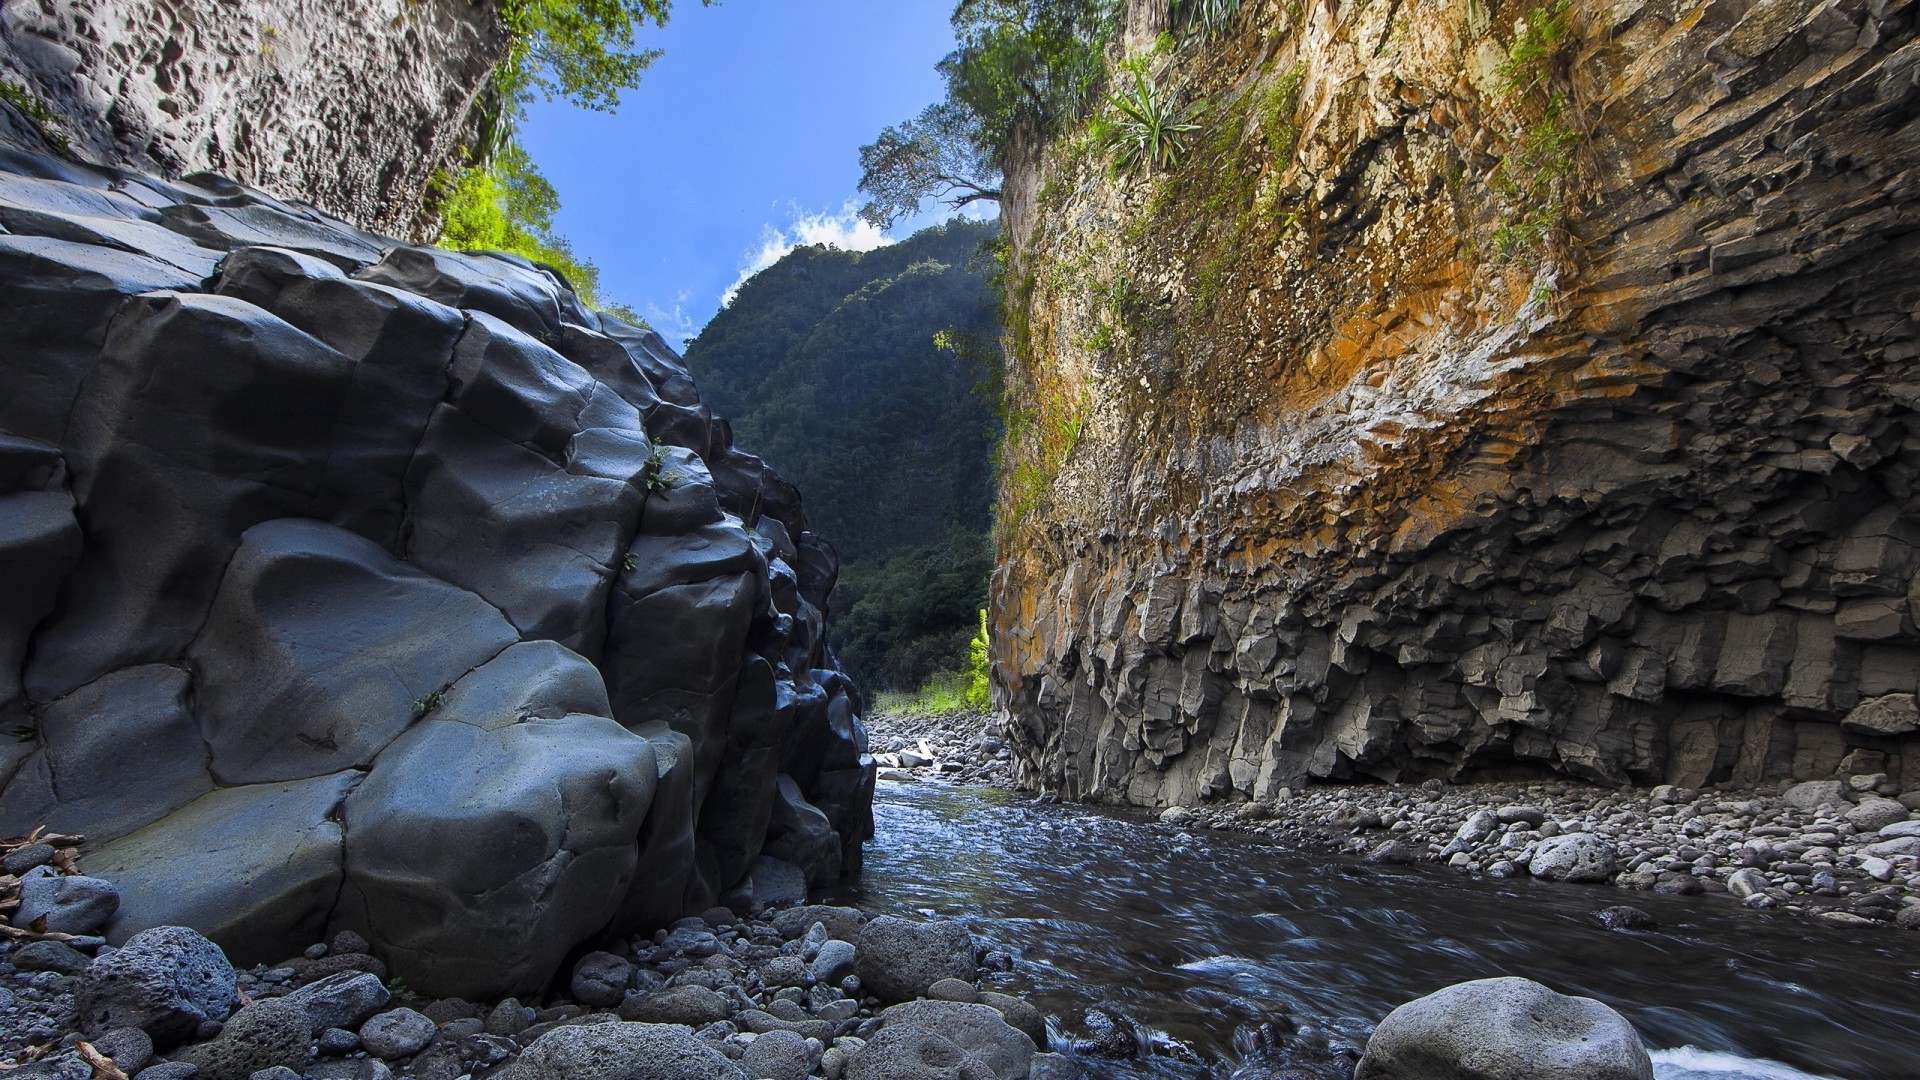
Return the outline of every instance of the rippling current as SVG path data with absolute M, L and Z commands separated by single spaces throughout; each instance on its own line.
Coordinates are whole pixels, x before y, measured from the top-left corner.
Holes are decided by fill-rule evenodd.
M 1249 1062 L 1250 1034 L 1275 1021 L 1355 1047 L 1391 1008 L 1457 981 L 1505 975 L 1526 976 L 1564 993 L 1596 997 L 1622 1011 L 1652 1045 L 1660 1080 L 1796 1080 L 1808 1076 L 1874 1080 L 1920 1079 L 1920 934 L 1829 926 L 1707 903 L 1591 886 L 1477 879 L 1437 866 L 1377 866 L 1225 834 L 1192 834 L 1084 808 L 1034 805 L 994 789 L 882 783 L 875 804 L 877 833 L 858 889 L 841 898 L 871 911 L 955 915 L 1017 958 L 1007 985 L 1048 1013 L 1076 1019 L 1086 1006 L 1103 1002 L 1155 1033 L 1153 1055 L 1131 1063 L 1088 1062 L 1098 1077 L 1227 1077 Z M 1652 913 L 1662 928 L 1649 934 L 1607 931 L 1591 920 L 1594 910 L 1626 901 Z

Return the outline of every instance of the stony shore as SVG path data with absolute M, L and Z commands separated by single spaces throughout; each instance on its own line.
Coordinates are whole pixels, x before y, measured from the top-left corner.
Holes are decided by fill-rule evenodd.
M 1401 785 L 1328 785 L 1286 793 L 1272 803 L 1232 802 L 1164 809 L 1159 820 L 1173 827 L 1222 829 L 1351 853 L 1382 863 L 1438 862 L 1470 873 L 1616 885 L 1621 890 L 1704 896 L 1836 923 L 1920 929 L 1920 784 L 1899 785 L 1880 773 L 1746 789 L 1606 788 L 1563 781 Z M 919 716 L 888 714 L 871 718 L 871 741 L 887 777 L 898 780 L 934 779 L 1014 787 L 991 717 L 976 715 Z
M 276 963 L 236 969 L 216 944 L 182 926 L 149 928 L 114 948 L 95 933 L 114 913 L 112 884 L 76 872 L 76 836 L 1 844 L 0 919 L 0 1068 L 16 1080 L 452 1080 L 573 1080 L 592 1077 L 637 1080 L 870 1080 L 921 1075 L 920 1062 L 951 1059 L 991 1070 L 966 1076 L 1064 1076 L 1069 1063 L 1047 1052 L 1046 1019 L 1025 1000 L 981 988 L 982 978 L 1012 960 L 976 942 L 961 922 L 907 920 L 840 907 L 756 905 L 749 914 L 718 907 L 634 940 L 610 941 L 574 962 L 570 976 L 539 1000 L 420 999 L 389 974 L 365 940 L 349 931 Z

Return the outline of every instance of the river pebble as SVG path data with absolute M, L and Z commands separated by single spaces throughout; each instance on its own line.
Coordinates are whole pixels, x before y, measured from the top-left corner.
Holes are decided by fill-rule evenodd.
M 1561 781 L 1316 787 L 1283 794 L 1270 803 L 1235 803 L 1164 809 L 1158 819 L 1181 829 L 1224 828 L 1295 842 L 1331 844 L 1375 861 L 1423 860 L 1497 877 L 1525 874 L 1557 880 L 1592 882 L 1682 896 L 1699 895 L 1847 925 L 1919 926 L 1920 886 L 1920 786 L 1901 788 L 1880 773 L 1845 779 L 1744 789 L 1606 789 Z

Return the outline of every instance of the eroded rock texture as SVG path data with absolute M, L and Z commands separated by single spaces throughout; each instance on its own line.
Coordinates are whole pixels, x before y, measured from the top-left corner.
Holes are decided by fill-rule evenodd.
M 1920 326 L 1916 326 L 1920 45 L 1913 3 L 1574 0 L 1567 36 L 1538 76 L 1512 67 L 1530 4 L 1423 0 L 1395 5 L 1249 4 L 1231 36 L 1155 61 L 1161 83 L 1215 106 L 1181 169 L 1115 180 L 1084 142 L 1055 147 L 1012 224 L 1018 250 L 1015 403 L 1037 418 L 1017 450 L 1002 513 L 1014 522 L 995 587 L 995 664 L 1024 779 L 1071 796 L 1167 803 L 1254 796 L 1311 780 L 1492 776 L 1553 770 L 1604 783 L 1753 781 L 1920 769 L 1911 696 L 1920 673 Z
M 161 924 L 205 931 L 243 963 L 281 958 L 341 929 L 359 932 L 416 989 L 481 998 L 539 989 L 568 950 L 597 934 L 655 927 L 765 875 L 822 883 L 858 871 L 873 782 L 856 692 L 825 645 L 825 609 L 838 564 L 784 480 L 738 449 L 659 337 L 587 311 L 553 274 L 516 260 L 403 246 L 245 188 L 176 183 L 12 153 L 0 164 L 0 595 L 0 836 L 44 826 L 89 836 L 88 866 L 111 875 L 124 896 L 112 940 Z
M 413 236 L 432 171 L 454 162 L 456 148 L 474 143 L 477 99 L 507 46 L 493 5 L 462 0 L 157 0 L 11 0 L 0 8 L 0 77 L 40 119 L 0 107 L 0 143 L 38 143 L 42 126 L 82 159 L 176 177 L 212 170 L 287 197 L 298 197 L 365 228 Z M 188 225 L 206 214 L 224 219 L 211 227 L 232 234 L 239 222 L 201 205 L 164 208 Z

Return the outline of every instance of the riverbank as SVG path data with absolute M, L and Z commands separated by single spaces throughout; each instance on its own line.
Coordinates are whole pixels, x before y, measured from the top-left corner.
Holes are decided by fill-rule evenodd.
M 933 779 L 1016 790 L 1011 768 L 1011 752 L 992 728 L 992 716 L 967 712 L 942 713 L 897 711 L 874 713 L 864 718 L 871 750 L 880 769 L 880 779 L 899 783 Z
M 1674 896 L 1719 895 L 1751 907 L 1857 925 L 1882 924 L 1920 930 L 1920 791 L 1907 792 L 1873 776 L 1748 790 L 1694 790 L 1670 786 L 1617 790 L 1558 782 L 1401 786 L 1326 786 L 1288 794 L 1275 802 L 1167 809 L 1160 821 L 1183 828 L 1211 827 L 1339 848 L 1378 863 L 1440 862 L 1457 869 L 1501 879 L 1526 875 L 1552 880 L 1612 884 L 1625 891 L 1652 891 Z
M 1271 803 L 1244 802 L 1168 808 L 1159 814 L 1162 824 L 1185 829 L 1220 829 L 1360 855 L 1376 863 L 1437 862 L 1468 873 L 1614 885 L 1623 891 L 1717 897 L 1753 908 L 1844 923 L 1920 929 L 1920 785 L 1901 786 L 1880 773 L 1835 780 L 1747 789 L 1605 788 L 1564 781 L 1404 785 L 1328 785 L 1288 793 Z M 871 717 L 868 733 L 885 779 L 908 781 L 938 779 L 1017 790 L 991 717 L 975 714 L 916 715 L 895 713 Z

